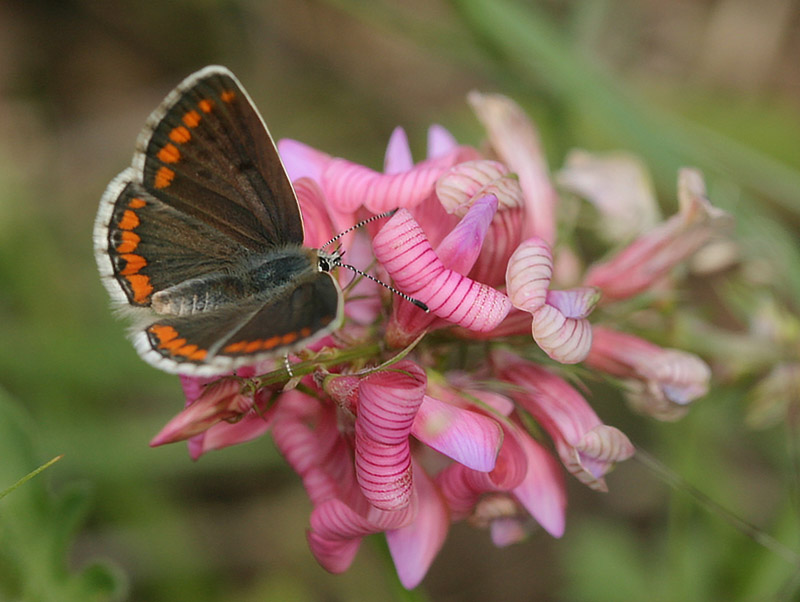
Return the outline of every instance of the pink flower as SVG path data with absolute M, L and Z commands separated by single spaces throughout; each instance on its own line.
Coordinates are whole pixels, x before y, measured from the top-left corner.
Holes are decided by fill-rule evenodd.
M 585 277 L 585 286 L 559 288 L 559 266 L 571 264 L 569 282 L 577 284 L 582 264 L 575 251 L 556 239 L 556 197 L 534 126 L 518 106 L 505 97 L 471 94 L 470 101 L 489 134 L 491 148 L 485 153 L 459 144 L 441 126 L 429 129 L 427 158 L 415 164 L 402 128 L 391 134 L 382 173 L 286 139 L 278 147 L 293 182 L 305 224 L 305 245 L 317 248 L 365 217 L 396 208 L 394 215 L 341 237 L 348 262 L 399 290 L 400 296 L 340 268 L 337 275 L 344 291 L 346 319 L 341 329 L 288 359 L 293 376 L 284 388 L 286 368 L 278 361 L 238 370 L 236 375 L 213 379 L 183 378 L 187 405 L 152 441 L 153 446 L 188 438 L 192 457 L 269 432 L 289 465 L 298 473 L 313 505 L 307 537 L 310 550 L 325 569 L 339 573 L 351 566 L 364 535 L 384 533 L 401 582 L 410 589 L 420 583 L 444 542 L 450 522 L 463 520 L 488 529 L 495 546 L 509 545 L 528 535 L 533 519 L 552 537 L 562 537 L 567 519 L 564 469 L 595 491 L 607 490 L 606 473 L 635 452 L 625 434 L 601 421 L 582 394 L 553 371 L 527 358 L 535 356 L 531 339 L 553 360 L 567 365 L 585 360 L 588 366 L 639 384 L 638 396 L 681 408 L 707 388 L 708 370 L 698 358 L 588 323 L 601 291 L 614 301 L 646 290 L 709 238 L 721 215 L 703 197 L 702 182 L 694 171 L 681 172 L 681 214 L 653 229 L 608 263 L 595 265 Z M 545 445 L 528 430 L 532 416 L 553 444 Z
M 709 367 L 696 355 L 676 349 L 665 349 L 635 336 L 599 326 L 595 328 L 595 339 L 587 360 L 588 365 L 609 374 L 627 379 L 631 386 L 628 398 L 637 409 L 660 419 L 674 420 L 685 414 L 688 404 L 707 393 L 711 374 Z
M 609 261 L 598 263 L 591 267 L 585 278 L 585 285 L 600 288 L 605 299 L 614 300 L 624 299 L 645 291 L 667 275 L 675 266 L 690 256 L 711 239 L 716 232 L 731 221 L 726 213 L 712 206 L 708 201 L 702 176 L 697 170 L 683 169 L 679 175 L 678 189 L 679 213 L 638 238 Z

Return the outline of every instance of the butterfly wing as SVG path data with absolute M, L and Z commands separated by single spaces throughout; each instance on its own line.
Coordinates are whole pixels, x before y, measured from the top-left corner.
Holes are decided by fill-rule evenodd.
M 151 115 L 138 140 L 132 166 L 111 182 L 101 201 L 95 226 L 95 250 L 99 268 L 114 299 L 136 307 L 148 307 L 153 293 L 189 278 L 229 268 L 250 253 L 261 253 L 289 245 L 303 245 L 303 223 L 294 191 L 269 133 L 252 101 L 231 72 L 223 67 L 210 66 L 186 78 Z
M 197 375 L 213 375 L 272 356 L 276 350 L 286 351 L 309 344 L 337 327 L 342 315 L 342 296 L 338 285 L 332 276 L 325 272 L 307 272 L 291 286 L 268 298 L 252 299 L 215 311 L 179 317 L 161 317 L 134 335 L 134 342 L 140 354 L 150 363 L 169 372 Z

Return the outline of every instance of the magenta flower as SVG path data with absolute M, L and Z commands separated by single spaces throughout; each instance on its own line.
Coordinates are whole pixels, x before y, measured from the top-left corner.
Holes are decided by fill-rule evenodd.
M 339 330 L 286 360 L 292 375 L 279 359 L 217 379 L 182 378 L 188 404 L 152 441 L 152 446 L 188 439 L 192 457 L 269 432 L 289 465 L 300 477 L 313 506 L 307 537 L 312 554 L 325 569 L 337 573 L 349 569 L 365 535 L 384 533 L 401 582 L 410 589 L 420 583 L 443 544 L 451 522 L 463 520 L 487 529 L 495 546 L 509 545 L 529 535 L 535 523 L 554 538 L 563 535 L 566 523 L 565 471 L 595 491 L 607 491 L 606 475 L 615 464 L 635 453 L 626 435 L 601 420 L 581 393 L 562 378 L 563 366 L 547 367 L 533 360 L 537 347 L 558 364 L 579 363 L 624 379 L 642 406 L 661 417 L 665 407 L 684 407 L 708 388 L 709 370 L 699 358 L 588 322 L 602 292 L 609 302 L 643 292 L 663 279 L 672 267 L 708 240 L 722 216 L 704 198 L 699 174 L 687 170 L 681 174 L 681 213 L 646 233 L 608 263 L 594 264 L 579 287 L 581 259 L 556 238 L 557 199 L 534 127 L 518 106 L 505 97 L 470 94 L 470 102 L 487 130 L 490 146 L 485 152 L 460 144 L 440 126 L 430 128 L 427 159 L 414 163 L 404 131 L 398 128 L 390 137 L 382 173 L 288 139 L 278 146 L 295 188 L 305 223 L 306 246 L 318 247 L 366 216 L 398 208 L 391 217 L 345 235 L 341 240 L 348 262 L 401 291 L 401 296 L 341 268 L 337 274 L 345 294 L 345 323 Z M 531 435 L 531 416 L 553 445 Z

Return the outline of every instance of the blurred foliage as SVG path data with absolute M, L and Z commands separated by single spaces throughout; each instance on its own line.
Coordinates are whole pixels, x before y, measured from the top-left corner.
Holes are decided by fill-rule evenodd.
M 674 209 L 675 170 L 686 163 L 701 166 L 709 178 L 711 199 L 736 215 L 742 248 L 733 286 L 715 277 L 695 277 L 684 294 L 703 304 L 697 315 L 664 319 L 655 328 L 660 338 L 716 358 L 717 387 L 680 423 L 662 424 L 628 413 L 618 393 L 603 388 L 592 401 L 599 414 L 713 499 L 798 551 L 798 470 L 797 394 L 788 398 L 786 420 L 759 432 L 744 424 L 749 394 L 774 362 L 800 360 L 797 339 L 780 343 L 752 322 L 762 302 L 797 315 L 800 296 L 800 11 L 796 0 L 638 0 L 581 0 L 405 2 L 205 0 L 201 2 L 6 0 L 0 6 L 0 386 L 11 394 L 0 406 L 0 490 L 53 455 L 65 454 L 62 461 L 0 501 L 0 592 L 7 598 L 69 600 L 78 592 L 120 592 L 116 565 L 127 575 L 132 600 L 384 600 L 397 592 L 383 553 L 366 544 L 353 568 L 343 576 L 328 576 L 313 562 L 303 536 L 310 507 L 295 476 L 289 473 L 266 438 L 190 462 L 182 445 L 152 450 L 146 443 L 183 403 L 177 380 L 141 363 L 112 315 L 92 259 L 91 229 L 97 202 L 107 182 L 129 162 L 136 134 L 150 111 L 183 76 L 208 63 L 226 63 L 248 87 L 276 137 L 290 137 L 378 168 L 389 132 L 400 123 L 421 155 L 426 126 L 439 121 L 466 143 L 479 144 L 482 135 L 463 98 L 471 88 L 512 95 L 536 119 L 554 170 L 570 148 L 626 149 L 640 155 L 651 169 L 667 214 Z M 492 549 L 487 534 L 459 524 L 453 531 L 423 586 L 435 600 L 792 600 L 799 594 L 797 567 L 747 538 L 681 488 L 669 488 L 635 462 L 627 462 L 609 478 L 611 493 L 601 497 L 571 482 L 567 535 L 557 542 L 541 534 L 511 549 Z M 63 587 L 60 597 L 43 598 L 22 586 Z M 106 568 L 82 568 L 95 558 L 110 558 Z

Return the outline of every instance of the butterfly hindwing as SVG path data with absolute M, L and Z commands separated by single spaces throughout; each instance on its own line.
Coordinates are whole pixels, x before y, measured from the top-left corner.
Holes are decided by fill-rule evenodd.
M 341 291 L 331 275 L 323 272 L 306 272 L 292 286 L 286 287 L 278 294 L 267 298 L 254 298 L 211 312 L 203 312 L 185 316 L 159 318 L 134 335 L 134 342 L 141 355 L 149 362 L 167 371 L 198 375 L 213 374 L 257 361 L 274 354 L 277 349 L 285 351 L 306 345 L 337 327 L 342 311 Z

